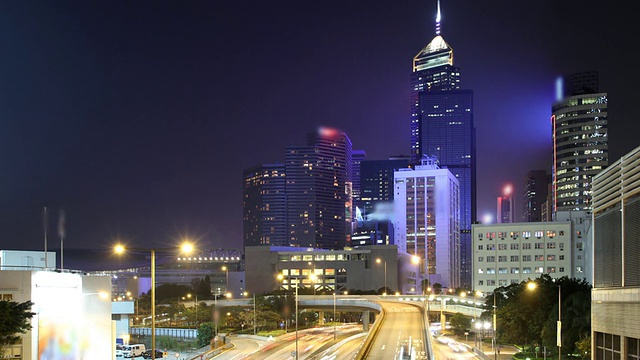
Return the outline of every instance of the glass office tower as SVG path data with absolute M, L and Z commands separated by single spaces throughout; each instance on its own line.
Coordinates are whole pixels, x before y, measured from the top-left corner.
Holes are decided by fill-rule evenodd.
M 434 156 L 439 160 L 440 168 L 447 168 L 460 181 L 460 255 L 461 259 L 460 268 L 461 286 L 469 287 L 471 283 L 471 226 L 476 217 L 476 172 L 475 131 L 473 119 L 473 91 L 460 89 L 460 68 L 453 66 L 453 50 L 440 34 L 440 9 L 439 4 L 436 20 L 436 37 L 414 57 L 411 78 L 411 158 L 413 164 L 419 164 L 423 155 Z
M 341 249 L 350 244 L 352 211 L 351 199 L 352 187 L 352 142 L 344 132 L 334 129 L 323 127 L 309 134 L 307 146 L 287 146 L 285 157 L 287 220 L 287 237 L 290 246 L 311 247 L 329 249 Z

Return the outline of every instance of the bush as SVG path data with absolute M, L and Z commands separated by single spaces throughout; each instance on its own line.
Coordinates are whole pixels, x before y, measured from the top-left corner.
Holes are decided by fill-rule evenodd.
M 159 349 L 163 349 L 168 350 L 181 352 L 195 348 L 197 344 L 193 341 L 185 341 L 179 340 L 175 338 L 167 336 L 160 336 L 156 338 L 157 346 Z
M 198 347 L 203 347 L 209 345 L 214 336 L 214 329 L 211 323 L 205 323 L 200 325 L 198 329 L 197 336 L 197 343 Z

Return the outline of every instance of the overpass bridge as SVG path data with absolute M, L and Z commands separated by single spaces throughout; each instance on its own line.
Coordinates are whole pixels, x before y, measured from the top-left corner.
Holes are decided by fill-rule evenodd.
M 443 314 L 450 314 L 461 313 L 464 315 L 477 318 L 485 311 L 484 302 L 464 297 L 448 295 L 432 295 L 428 297 L 415 295 L 309 295 L 299 295 L 299 300 L 298 307 L 304 309 L 327 310 L 333 310 L 334 304 L 337 311 L 345 312 L 372 311 L 379 313 L 381 310 L 380 301 L 391 302 L 402 302 L 423 308 L 430 312 L 440 312 Z M 240 299 L 232 299 L 218 300 L 217 305 L 221 307 L 239 306 L 244 307 L 248 307 L 253 306 L 253 298 L 244 298 Z M 214 300 L 206 300 L 207 305 L 214 305 Z
M 427 359 L 434 360 L 434 355 L 431 343 L 431 337 L 428 313 L 440 312 L 440 324 L 446 324 L 446 314 L 462 313 L 467 316 L 477 318 L 485 311 L 485 304 L 476 299 L 444 294 L 440 295 L 423 296 L 411 295 L 391 295 L 387 296 L 375 295 L 299 295 L 298 309 L 311 309 L 319 311 L 320 324 L 322 324 L 325 317 L 323 313 L 336 311 L 343 312 L 362 312 L 363 330 L 368 331 L 370 318 L 381 316 L 380 321 L 375 321 L 373 326 L 356 357 L 359 360 L 365 358 L 371 349 L 371 345 L 376 337 L 380 328 L 384 322 L 384 303 L 395 302 L 402 303 L 420 308 L 422 314 L 426 355 Z M 248 307 L 253 307 L 253 298 L 244 298 L 240 299 L 232 299 L 218 300 L 216 304 L 220 307 L 229 307 L 233 306 Z M 214 305 L 214 301 L 208 300 L 207 305 Z

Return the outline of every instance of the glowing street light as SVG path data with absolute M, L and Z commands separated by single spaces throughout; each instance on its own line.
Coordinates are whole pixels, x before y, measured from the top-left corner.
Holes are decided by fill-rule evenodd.
M 379 263 L 384 262 L 384 290 L 383 295 L 386 296 L 387 294 L 387 264 L 386 260 L 383 261 L 382 259 L 378 258 L 376 259 L 376 263 L 381 264 Z
M 256 321 L 256 295 L 254 292 L 253 297 L 253 319 L 254 319 L 253 323 L 254 335 L 256 335 L 257 324 Z M 248 292 L 244 292 L 243 294 L 245 297 L 248 296 Z
M 295 296 L 295 359 L 297 360 L 299 355 L 298 346 L 298 301 L 299 303 L 298 294 L 298 289 L 301 283 L 301 276 L 291 276 L 290 279 L 296 279 Z M 283 281 L 285 278 L 283 274 L 278 274 L 277 277 L 278 280 Z M 291 282 L 289 282 L 289 287 L 291 286 Z
M 561 340 L 562 342 L 561 335 L 561 314 L 562 316 L 561 309 L 561 284 L 551 284 L 554 286 L 558 287 L 558 310 L 557 333 L 557 338 L 558 356 L 558 360 L 561 360 L 561 349 L 562 345 Z M 530 290 L 535 290 L 538 285 L 534 282 L 528 282 L 526 287 Z
M 222 266 L 221 270 L 226 272 L 226 276 L 225 291 L 228 292 L 229 292 L 228 284 L 229 278 L 229 271 L 228 273 L 229 268 L 225 265 L 226 266 Z
M 118 254 L 122 254 L 129 250 L 134 251 L 149 251 L 151 254 L 151 323 L 152 329 L 151 350 L 151 359 L 155 360 L 156 341 L 155 332 L 156 322 L 155 311 L 156 303 L 155 299 L 156 293 L 156 287 L 155 276 L 156 271 L 155 267 L 156 259 L 156 251 L 163 251 L 176 250 L 176 248 L 149 249 L 133 248 L 127 249 L 123 244 L 116 244 L 113 250 Z M 189 253 L 193 251 L 193 247 L 190 243 L 186 242 L 179 247 L 182 253 Z

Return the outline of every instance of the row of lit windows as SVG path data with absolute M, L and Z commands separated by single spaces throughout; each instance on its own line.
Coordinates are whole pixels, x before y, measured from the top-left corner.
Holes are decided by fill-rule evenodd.
M 366 254 L 348 254 L 340 253 L 338 254 L 311 254 L 279 255 L 279 262 L 285 262 L 292 261 L 290 262 L 305 261 L 336 261 L 359 260 L 366 260 L 367 258 Z
M 523 267 L 501 268 L 497 268 L 497 274 L 509 274 L 507 273 L 516 274 L 521 274 L 519 273 L 528 274 L 534 273 L 538 274 L 545 273 L 544 266 L 538 266 L 536 267 Z M 565 268 L 563 267 L 550 266 L 546 268 L 546 273 L 556 273 L 556 271 L 563 273 Z M 482 269 L 478 269 L 478 274 L 484 274 L 491 275 L 496 274 L 496 268 L 487 268 L 486 270 Z
M 557 244 L 560 250 L 564 250 L 564 243 L 546 242 L 548 243 L 534 243 L 534 249 L 556 249 Z M 485 245 L 478 245 L 478 250 L 496 251 L 496 244 L 487 244 Z M 527 250 L 531 249 L 531 243 L 522 243 L 522 250 Z M 508 250 L 507 244 L 498 244 L 497 250 Z M 518 246 L 516 246 L 520 244 L 511 244 L 511 250 L 519 250 Z
M 478 239 L 482 240 L 484 236 L 485 237 L 490 240 L 497 238 L 503 239 L 507 237 L 510 237 L 514 239 L 519 238 L 521 233 L 522 235 L 523 238 L 529 238 L 533 235 L 531 231 L 523 231 L 520 233 L 519 231 L 512 231 L 507 234 L 507 232 L 486 232 L 486 234 L 478 233 Z M 539 230 L 533 232 L 534 237 L 540 238 L 545 235 L 545 231 Z M 546 230 L 546 237 L 552 238 L 557 234 L 555 230 Z M 559 233 L 560 236 L 564 236 L 564 231 L 560 230 Z
M 525 262 L 532 261 L 532 255 L 522 255 L 521 257 L 518 255 L 512 255 L 509 257 L 509 261 L 514 262 L 521 262 L 519 261 Z M 533 261 L 546 261 L 556 261 L 556 254 L 551 254 L 549 255 L 541 255 L 533 255 Z M 486 262 L 496 262 L 496 256 L 486 256 Z M 498 256 L 498 262 L 507 262 L 508 257 L 505 255 L 501 256 Z M 478 257 L 478 262 L 484 262 L 485 257 Z M 558 260 L 564 260 L 564 255 L 558 255 Z
M 310 269 L 306 268 L 300 269 L 295 268 L 293 269 L 282 269 L 281 274 L 286 277 L 289 276 L 302 276 L 300 277 L 310 278 L 312 274 L 316 276 L 318 280 L 323 276 L 347 275 L 347 270 L 344 268 L 337 269 L 331 268 L 326 268 Z
M 176 259 L 179 261 L 231 261 L 240 260 L 240 256 L 236 257 L 232 256 L 230 257 L 181 257 L 183 258 L 179 257 Z

